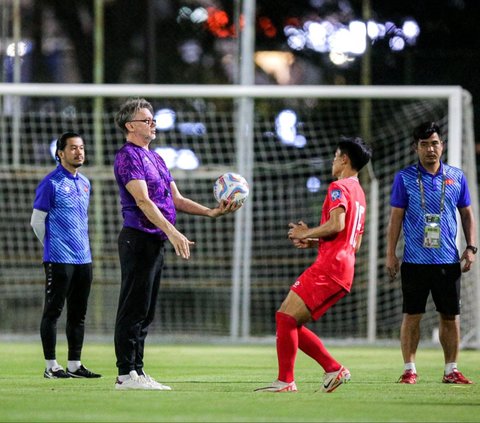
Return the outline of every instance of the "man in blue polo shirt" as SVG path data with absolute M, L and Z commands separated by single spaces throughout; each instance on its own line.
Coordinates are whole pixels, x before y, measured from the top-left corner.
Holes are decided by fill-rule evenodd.
M 72 132 L 65 132 L 57 141 L 55 157 L 59 163 L 56 169 L 47 175 L 38 185 L 34 202 L 31 223 L 34 232 L 44 247 L 43 262 L 46 276 L 45 301 L 41 322 L 40 331 L 46 367 L 44 373 L 44 378 L 97 378 L 102 376 L 92 372 L 82 365 L 81 358 L 84 336 L 84 325 L 92 278 L 92 260 L 88 232 L 88 209 L 90 194 L 90 181 L 77 170 L 83 165 L 85 158 L 84 143 L 79 134 Z M 57 321 L 67 300 L 66 334 L 68 343 L 68 362 L 66 372 L 56 359 L 56 345 Z
M 459 169 L 446 164 L 441 161 L 444 144 L 440 136 L 440 127 L 434 122 L 426 122 L 415 128 L 413 135 L 413 147 L 418 157 L 418 163 L 402 170 L 396 174 L 391 193 L 391 211 L 387 239 L 386 266 L 392 281 L 401 270 L 403 301 L 403 318 L 400 337 L 402 353 L 404 361 L 404 372 L 399 380 L 400 383 L 415 384 L 417 380 L 415 357 L 420 338 L 420 322 L 426 309 L 427 299 L 430 293 L 440 317 L 439 336 L 444 354 L 445 363 L 443 383 L 464 384 L 472 384 L 457 368 L 460 334 L 460 285 L 461 273 L 469 271 L 474 261 L 477 250 L 476 243 L 476 230 L 467 182 L 464 173 Z M 457 208 L 460 214 L 462 226 L 467 245 L 460 257 L 456 246 L 457 224 L 456 214 Z M 403 224 L 405 244 L 401 268 L 395 251 Z

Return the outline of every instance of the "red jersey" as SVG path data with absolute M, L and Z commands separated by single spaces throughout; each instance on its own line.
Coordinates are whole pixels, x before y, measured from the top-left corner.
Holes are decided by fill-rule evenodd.
M 315 261 L 309 269 L 308 274 L 322 274 L 327 276 L 349 291 L 353 282 L 355 259 L 355 248 L 359 237 L 364 231 L 366 205 L 365 194 L 356 177 L 341 179 L 330 184 L 323 206 L 320 224 L 324 224 L 329 218 L 331 212 L 338 207 L 343 207 L 346 213 L 344 230 L 329 238 L 319 240 L 318 255 Z

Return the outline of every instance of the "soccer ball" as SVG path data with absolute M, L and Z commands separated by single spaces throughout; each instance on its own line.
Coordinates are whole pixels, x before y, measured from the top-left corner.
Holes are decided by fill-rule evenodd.
M 219 177 L 214 184 L 213 191 L 215 199 L 219 202 L 222 200 L 226 200 L 227 201 L 232 200 L 238 203 L 242 204 L 247 198 L 249 194 L 249 187 L 248 183 L 245 178 L 238 174 L 230 172 L 227 172 Z

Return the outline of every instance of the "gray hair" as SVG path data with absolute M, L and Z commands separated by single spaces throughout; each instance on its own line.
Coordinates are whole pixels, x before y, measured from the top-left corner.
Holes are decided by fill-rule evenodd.
M 117 125 L 122 131 L 126 135 L 128 134 L 128 130 L 126 129 L 125 124 L 133 119 L 136 113 L 141 109 L 147 109 L 153 114 L 153 108 L 150 102 L 149 102 L 143 98 L 128 99 L 120 108 L 115 117 L 115 121 Z

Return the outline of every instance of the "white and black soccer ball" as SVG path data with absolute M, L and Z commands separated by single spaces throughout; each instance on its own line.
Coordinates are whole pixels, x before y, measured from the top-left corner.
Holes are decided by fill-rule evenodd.
M 249 185 L 245 178 L 237 173 L 227 172 L 219 177 L 214 184 L 213 191 L 215 199 L 219 202 L 222 200 L 229 201 L 234 201 L 241 204 L 249 197 Z

